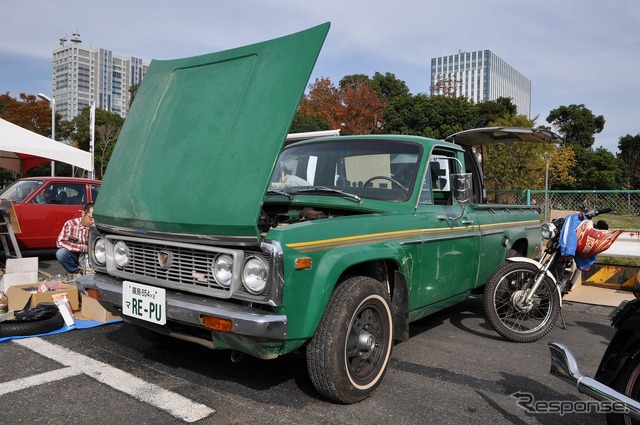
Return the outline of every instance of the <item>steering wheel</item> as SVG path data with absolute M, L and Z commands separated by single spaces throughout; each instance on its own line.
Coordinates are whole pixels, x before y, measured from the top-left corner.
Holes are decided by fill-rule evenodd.
M 374 176 L 368 179 L 364 182 L 363 187 L 365 187 L 374 180 L 380 179 L 382 180 L 386 180 L 396 185 L 406 192 L 409 190 L 400 183 L 394 179 L 386 176 L 380 176 L 382 175 L 378 176 Z

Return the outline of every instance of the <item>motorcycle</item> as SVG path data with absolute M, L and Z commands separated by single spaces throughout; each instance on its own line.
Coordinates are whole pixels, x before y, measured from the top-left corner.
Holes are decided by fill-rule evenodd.
M 617 330 L 606 349 L 594 378 L 584 375 L 580 372 L 576 358 L 567 346 L 559 343 L 548 343 L 551 354 L 551 374 L 575 386 L 578 391 L 605 403 L 601 405 L 601 411 L 607 414 L 607 421 L 609 425 L 640 424 L 640 364 L 640 282 L 632 289 L 635 299 L 623 301 L 610 315 L 611 324 Z
M 582 271 L 588 270 L 595 261 L 596 255 L 608 249 L 623 230 L 609 230 L 606 222 L 601 220 L 594 226 L 592 218 L 613 210 L 609 208 L 573 214 L 543 223 L 541 230 L 543 239 L 547 240 L 546 246 L 540 258 L 512 257 L 508 258 L 505 264 L 494 272 L 488 280 L 484 292 L 484 310 L 491 325 L 499 334 L 508 340 L 521 343 L 537 341 L 552 329 L 561 313 L 562 299 L 571 289 L 581 276 Z

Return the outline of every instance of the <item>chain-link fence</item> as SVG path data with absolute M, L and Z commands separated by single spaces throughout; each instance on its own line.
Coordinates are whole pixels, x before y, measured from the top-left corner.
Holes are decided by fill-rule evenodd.
M 613 211 L 600 217 L 608 223 L 610 227 L 628 230 L 640 230 L 640 191 L 564 191 L 524 190 L 522 191 L 487 191 L 488 202 L 502 204 L 536 204 L 540 206 L 542 218 L 548 220 L 553 211 L 579 211 L 611 207 Z

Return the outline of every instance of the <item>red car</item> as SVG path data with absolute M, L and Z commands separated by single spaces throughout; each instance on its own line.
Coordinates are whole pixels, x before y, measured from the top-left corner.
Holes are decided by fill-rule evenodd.
M 47 249 L 56 248 L 56 239 L 66 221 L 80 216 L 79 210 L 83 208 L 86 203 L 95 202 L 102 181 L 82 178 L 58 177 L 33 177 L 19 180 L 8 187 L 0 196 L 0 208 L 5 208 L 10 215 L 12 207 L 14 216 L 11 221 L 17 220 L 20 230 L 15 235 L 21 250 Z

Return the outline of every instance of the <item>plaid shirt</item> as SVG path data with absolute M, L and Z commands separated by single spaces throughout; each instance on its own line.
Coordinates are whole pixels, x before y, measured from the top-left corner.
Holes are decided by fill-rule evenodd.
M 86 252 L 87 250 L 89 227 L 86 227 L 81 224 L 81 218 L 77 218 L 66 221 L 57 239 L 57 248 L 64 248 L 72 252 Z

